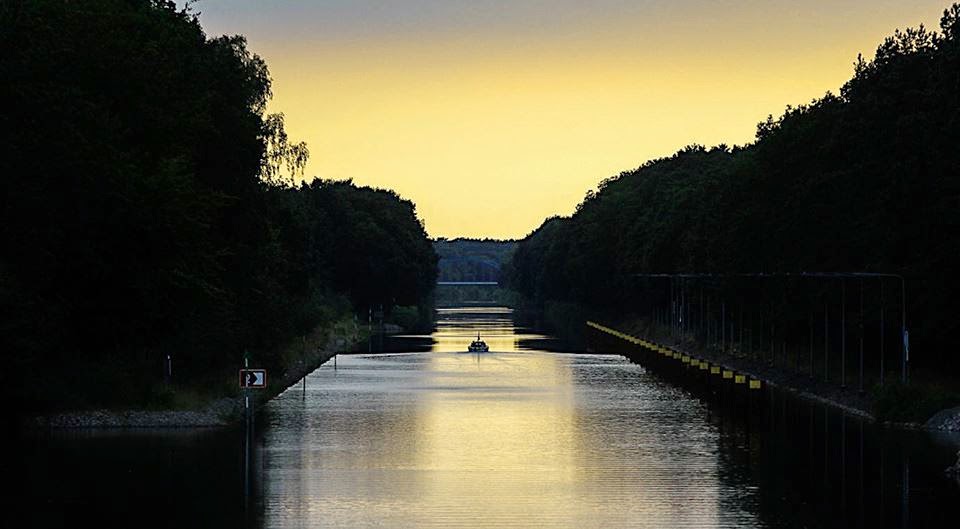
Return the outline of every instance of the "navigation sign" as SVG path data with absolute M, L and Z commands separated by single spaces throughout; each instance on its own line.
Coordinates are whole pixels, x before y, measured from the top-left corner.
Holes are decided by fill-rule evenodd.
M 239 379 L 240 387 L 243 388 L 262 389 L 266 387 L 266 383 L 267 377 L 265 369 L 239 369 Z

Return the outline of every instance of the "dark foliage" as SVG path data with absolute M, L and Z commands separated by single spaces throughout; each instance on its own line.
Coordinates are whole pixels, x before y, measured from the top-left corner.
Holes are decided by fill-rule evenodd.
M 439 281 L 499 281 L 501 277 L 501 270 L 510 260 L 517 244 L 514 240 L 475 239 L 459 238 L 450 240 L 441 238 L 434 242 L 434 248 L 439 258 Z
M 518 245 L 508 276 L 512 288 L 537 301 L 568 301 L 599 308 L 635 312 L 649 294 L 635 278 L 637 273 L 852 271 L 892 272 L 906 275 L 915 360 L 928 366 L 948 365 L 955 374 L 960 365 L 952 351 L 957 335 L 956 294 L 960 289 L 960 254 L 955 247 L 960 226 L 960 4 L 945 10 L 939 33 L 923 29 L 899 31 L 880 46 L 873 61 L 857 60 L 854 77 L 841 90 L 759 124 L 756 142 L 740 149 L 692 147 L 602 182 L 597 193 L 590 192 L 570 218 L 551 218 Z
M 263 114 L 271 91 L 265 62 L 247 50 L 242 36 L 207 38 L 194 15 L 161 0 L 16 0 L 0 4 L 0 145 L 0 342 L 18 382 L 11 389 L 27 408 L 76 407 L 110 402 L 122 394 L 128 405 L 147 399 L 162 377 L 162 359 L 172 353 L 178 382 L 198 384 L 236 368 L 246 348 L 260 366 L 273 367 L 280 360 L 270 352 L 280 343 L 351 307 L 364 312 L 372 303 L 415 305 L 429 298 L 436 274 L 436 258 L 412 204 L 390 192 L 356 187 L 349 183 L 316 181 L 295 189 L 279 175 L 283 164 L 294 173 L 306 162 L 306 145 L 288 143 L 281 116 Z

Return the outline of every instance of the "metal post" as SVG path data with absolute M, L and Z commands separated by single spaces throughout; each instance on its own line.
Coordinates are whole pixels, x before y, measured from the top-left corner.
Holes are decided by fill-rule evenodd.
M 800 349 L 799 340 L 794 346 L 794 368 L 795 372 L 800 373 L 800 362 L 801 364 L 800 355 Z
M 845 358 L 846 350 L 846 336 L 845 315 L 846 311 L 845 308 L 846 296 L 845 281 L 841 278 L 841 289 L 842 293 L 841 298 L 841 353 L 841 388 L 845 388 L 845 366 L 846 362 Z
M 669 280 L 669 292 L 670 304 L 669 308 L 670 312 L 670 336 L 671 338 L 675 336 L 675 300 L 674 283 L 674 279 L 671 277 Z
M 771 365 L 776 365 L 776 351 L 777 349 L 775 343 L 777 338 L 775 320 L 771 319 L 771 334 L 770 341 Z
M 707 348 L 709 348 L 711 344 L 710 343 L 710 296 L 707 296 L 707 315 L 704 319 L 703 323 L 706 328 L 706 332 L 704 333 L 706 337 L 707 343 Z
M 909 347 L 909 337 L 906 325 L 906 310 L 905 287 L 905 278 L 900 275 L 901 285 L 901 338 L 903 355 L 902 353 L 902 381 L 905 385 L 908 381 Z
M 683 311 L 682 302 L 683 295 L 682 294 L 683 288 L 682 283 L 682 279 L 676 279 L 675 302 L 675 317 L 676 335 L 678 340 L 682 338 Z
M 687 324 L 686 319 L 686 307 L 685 284 L 684 286 L 685 281 L 681 280 L 680 293 L 680 322 L 679 320 L 680 328 L 681 338 L 685 337 Z
M 880 281 L 880 341 L 879 345 L 880 357 L 880 386 L 883 387 L 885 375 L 884 346 L 884 286 L 883 279 L 881 276 Z
M 673 319 L 674 331 L 675 340 L 680 338 L 680 312 L 681 308 L 680 299 L 680 291 L 679 280 L 674 280 L 675 283 L 674 288 Z
M 249 388 L 244 387 L 245 415 L 245 426 L 244 483 L 244 502 L 245 510 L 247 512 L 250 493 L 250 446 L 252 437 L 251 432 L 251 405 L 249 397 Z M 249 359 L 247 354 L 245 354 L 244 363 L 244 368 L 249 368 Z
M 675 339 L 678 335 L 678 331 L 679 319 L 678 315 L 679 305 L 678 298 L 679 300 L 679 294 L 677 284 L 677 280 L 673 279 L 671 283 L 672 290 L 671 299 L 671 317 L 672 335 Z
M 705 340 L 704 327 L 704 302 L 703 289 L 701 286 L 700 293 L 700 302 L 699 306 L 700 310 L 699 331 L 701 340 Z
M 676 306 L 676 311 L 677 339 L 682 341 L 683 335 L 683 280 L 679 279 L 677 282 L 677 288 L 676 297 L 677 301 Z
M 726 347 L 726 334 L 725 311 L 725 302 L 721 302 L 721 352 L 724 352 Z
M 250 486 L 250 447 L 251 441 L 249 411 L 249 397 L 245 396 L 247 413 L 244 443 L 244 507 L 245 513 L 248 513 L 249 508 Z
M 809 348 L 809 361 L 810 365 L 809 372 L 811 377 L 815 376 L 814 375 L 814 348 L 813 344 L 814 340 L 814 317 L 812 305 L 811 305 L 809 313 L 809 338 L 808 342 Z
M 738 320 L 739 326 L 739 350 L 740 348 L 739 354 L 742 356 L 745 350 L 743 342 L 743 314 L 744 310 L 743 306 L 743 302 L 741 299 L 740 308 L 740 312 Z
M 828 302 L 825 302 L 824 305 L 825 310 L 824 327 L 824 381 L 827 382 L 829 381 L 828 369 L 829 363 L 829 354 L 828 331 L 829 331 L 828 318 L 829 314 L 828 309 Z
M 760 360 L 763 361 L 765 357 L 764 350 L 764 313 L 762 305 L 759 314 L 759 345 L 758 349 Z
M 860 380 L 858 384 L 858 388 L 861 394 L 863 393 L 863 277 L 860 280 L 860 362 Z

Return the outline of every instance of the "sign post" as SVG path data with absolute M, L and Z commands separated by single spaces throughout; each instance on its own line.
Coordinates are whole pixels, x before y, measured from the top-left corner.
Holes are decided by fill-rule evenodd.
M 244 489 L 245 511 L 248 507 L 250 487 L 250 477 L 249 479 L 251 445 L 254 437 L 253 432 L 253 416 L 250 398 L 250 389 L 265 389 L 267 382 L 267 373 L 265 369 L 249 369 L 249 353 L 245 351 L 244 356 L 244 368 L 239 370 L 239 387 L 243 390 L 245 405 L 246 432 L 245 439 L 244 482 Z

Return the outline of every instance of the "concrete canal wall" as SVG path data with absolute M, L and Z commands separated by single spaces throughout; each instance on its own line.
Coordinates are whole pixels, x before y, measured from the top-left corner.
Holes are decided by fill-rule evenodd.
M 768 387 L 790 392 L 807 399 L 830 405 L 852 415 L 874 420 L 874 417 L 859 399 L 855 402 L 848 402 L 790 384 L 790 376 L 762 366 L 750 366 L 732 359 L 720 359 L 698 352 L 683 350 L 674 345 L 667 345 L 629 334 L 593 321 L 587 321 L 585 325 L 601 336 L 614 339 L 613 348 L 633 361 L 650 368 L 657 372 L 666 373 L 688 379 L 692 382 L 701 382 L 722 386 L 728 386 L 735 391 L 753 393 Z

